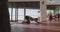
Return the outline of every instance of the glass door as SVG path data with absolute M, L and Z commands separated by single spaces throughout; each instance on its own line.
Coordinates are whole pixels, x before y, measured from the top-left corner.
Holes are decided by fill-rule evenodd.
M 23 21 L 24 19 L 24 8 L 18 8 L 18 21 Z

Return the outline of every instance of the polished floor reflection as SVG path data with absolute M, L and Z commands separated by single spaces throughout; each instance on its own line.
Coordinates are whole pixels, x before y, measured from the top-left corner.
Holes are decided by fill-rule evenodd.
M 11 32 L 60 32 L 60 22 L 56 21 L 55 22 L 51 22 L 47 21 L 49 22 L 43 22 L 40 24 L 17 24 L 15 23 L 11 25 L 11 30 L 12 28 Z

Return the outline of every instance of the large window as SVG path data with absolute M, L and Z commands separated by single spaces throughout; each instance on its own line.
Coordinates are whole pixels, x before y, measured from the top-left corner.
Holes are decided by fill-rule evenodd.
M 11 8 L 9 8 L 10 19 L 11 21 Z
M 57 14 L 60 14 L 60 10 L 58 10 L 54 12 Z
M 12 14 L 13 12 L 12 16 L 12 20 L 15 20 L 15 8 L 13 8 Z
M 22 8 L 18 8 L 18 20 L 24 20 L 24 9 Z
M 24 20 L 24 9 L 22 8 L 18 8 L 16 11 L 16 8 L 9 8 L 10 20 Z
M 40 17 L 40 10 L 38 9 L 26 9 L 26 15 L 30 16 L 35 18 Z
M 15 20 L 15 8 L 9 8 L 10 20 Z
M 52 14 L 54 14 L 54 10 L 47 10 L 47 15 Z

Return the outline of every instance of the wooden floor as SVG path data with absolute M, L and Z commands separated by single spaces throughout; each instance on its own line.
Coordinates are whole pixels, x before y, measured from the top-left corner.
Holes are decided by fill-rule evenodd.
M 57 22 L 43 22 L 40 24 L 15 24 L 11 25 L 11 30 L 12 28 L 11 32 L 60 32 L 60 22 L 56 21 Z

